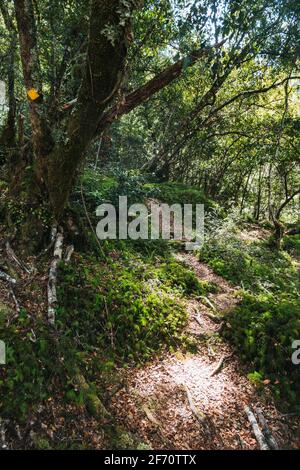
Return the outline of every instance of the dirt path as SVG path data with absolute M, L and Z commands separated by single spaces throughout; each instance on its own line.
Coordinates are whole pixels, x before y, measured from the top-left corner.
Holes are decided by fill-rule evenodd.
M 234 288 L 190 254 L 182 253 L 176 257 L 191 267 L 200 279 L 212 281 L 219 286 L 219 292 L 209 295 L 209 302 L 204 303 L 194 299 L 187 302 L 187 308 L 190 314 L 187 332 L 199 338 L 198 351 L 194 354 L 183 354 L 179 352 L 165 356 L 141 368 L 128 369 L 122 375 L 126 386 L 112 399 L 111 410 L 121 424 L 154 449 L 257 449 L 257 444 L 244 411 L 246 405 L 261 407 L 273 433 L 281 447 L 299 447 L 294 431 L 300 424 L 280 414 L 276 409 L 266 387 L 264 391 L 264 399 L 259 398 L 257 389 L 248 381 L 245 371 L 229 345 L 221 339 L 218 333 L 221 324 L 207 315 L 228 314 L 238 301 Z M 218 368 L 220 360 L 225 357 L 222 368 Z

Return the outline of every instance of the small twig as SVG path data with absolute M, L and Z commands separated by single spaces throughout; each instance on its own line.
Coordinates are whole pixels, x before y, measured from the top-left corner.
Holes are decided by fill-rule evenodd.
M 31 334 L 30 338 L 29 338 L 31 342 L 35 344 L 37 341 L 36 335 L 34 331 L 33 330 L 32 328 L 31 330 Z
M 222 370 L 224 363 L 229 356 L 222 356 L 218 364 L 210 375 L 210 377 L 212 377 L 216 375 Z
M 21 310 L 20 307 L 20 306 L 14 291 L 13 288 L 12 283 L 10 286 L 10 293 L 15 305 L 17 314 L 19 315 Z

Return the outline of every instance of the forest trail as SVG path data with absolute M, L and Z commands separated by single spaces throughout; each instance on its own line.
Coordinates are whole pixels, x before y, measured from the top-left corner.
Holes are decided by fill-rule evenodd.
M 238 302 L 237 291 L 226 281 L 204 264 L 199 262 L 193 254 L 182 252 L 175 257 L 192 268 L 200 280 L 206 280 L 218 284 L 218 292 L 211 294 L 205 299 L 192 299 L 187 302 L 189 317 L 187 333 L 198 338 L 197 352 L 185 354 L 181 352 L 170 353 L 141 368 L 129 368 L 122 372 L 124 387 L 112 399 L 111 410 L 119 422 L 153 449 L 209 450 L 218 449 L 257 449 L 258 445 L 245 412 L 245 406 L 260 407 L 280 447 L 296 447 L 297 443 L 290 417 L 281 414 L 273 404 L 270 392 L 265 386 L 263 399 L 256 388 L 247 377 L 247 372 L 228 343 L 221 338 L 219 332 L 224 322 L 220 319 L 231 311 Z
M 258 445 L 245 412 L 245 406 L 250 406 L 254 411 L 256 407 L 261 408 L 272 432 L 281 448 L 299 448 L 299 420 L 297 416 L 283 415 L 274 404 L 268 386 L 264 386 L 263 393 L 247 378 L 248 369 L 243 365 L 230 344 L 221 337 L 220 332 L 225 319 L 239 302 L 238 290 L 190 253 L 184 251 L 174 254 L 175 259 L 193 270 L 200 281 L 207 281 L 216 285 L 218 289 L 204 297 L 186 299 L 186 308 L 189 314 L 189 319 L 185 333 L 196 339 L 197 351 L 186 353 L 178 347 L 176 352 L 162 354 L 144 366 L 120 368 L 117 374 L 119 383 L 115 394 L 115 382 L 108 388 L 106 406 L 116 424 L 130 433 L 136 441 L 158 450 L 169 449 L 173 450 L 257 449 Z M 45 410 L 43 421 L 49 426 L 54 418 L 53 429 L 67 438 L 64 433 L 72 433 L 74 428 L 80 442 L 84 438 L 96 448 L 110 448 L 100 423 L 83 409 L 68 404 L 68 412 L 74 413 L 72 420 L 65 424 L 63 405 L 55 406 L 50 401 Z M 40 288 L 29 301 L 20 286 L 15 292 L 21 305 L 38 315 L 43 304 L 45 276 L 41 275 L 34 278 L 39 280 Z M 0 281 L 0 306 L 13 312 L 17 309 L 10 290 L 4 281 Z M 27 431 L 32 427 L 30 423 L 24 434 L 27 440 L 25 445 L 32 446 L 32 440 Z M 20 443 L 14 435 L 12 446 L 16 448 Z M 0 246 L 0 253 L 5 259 L 5 250 Z M 22 274 L 22 285 L 29 281 Z

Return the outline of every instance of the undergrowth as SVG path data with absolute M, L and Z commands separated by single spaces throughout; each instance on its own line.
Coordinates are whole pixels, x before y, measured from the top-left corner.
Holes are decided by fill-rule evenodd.
M 235 230 L 221 236 L 215 234 L 209 238 L 200 253 L 200 259 L 210 265 L 216 273 L 220 275 L 240 288 L 241 301 L 233 312 L 228 318 L 228 327 L 225 331 L 225 337 L 232 341 L 241 357 L 248 363 L 251 377 L 259 384 L 265 381 L 270 384 L 276 397 L 296 407 L 299 405 L 300 393 L 300 368 L 292 363 L 293 342 L 300 338 L 300 312 L 299 271 L 294 261 L 286 251 L 272 251 L 269 247 L 267 241 L 247 242 L 239 238 Z
M 216 288 L 212 284 L 199 281 L 193 273 L 172 258 L 166 242 L 158 241 L 145 251 L 142 246 L 125 242 L 107 242 L 102 246 L 107 257 L 101 259 L 92 252 L 76 253 L 71 264 L 61 263 L 59 270 L 58 289 L 58 303 L 56 327 L 53 331 L 44 320 L 35 318 L 24 308 L 20 315 L 8 324 L 12 312 L 1 310 L 0 338 L 7 344 L 7 366 L 0 368 L 1 410 L 2 416 L 13 417 L 22 424 L 41 403 L 52 397 L 82 406 L 86 400 L 77 384 L 78 375 L 84 376 L 93 394 L 102 396 L 104 383 L 115 375 L 116 367 L 142 363 L 163 349 L 175 350 L 179 347 L 194 347 L 193 341 L 182 332 L 187 320 L 185 296 L 200 295 Z

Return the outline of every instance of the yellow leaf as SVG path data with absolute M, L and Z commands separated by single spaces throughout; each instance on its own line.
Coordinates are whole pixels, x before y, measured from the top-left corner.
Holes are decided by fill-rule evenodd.
M 40 96 L 36 89 L 32 88 L 33 89 L 28 90 L 27 94 L 30 100 L 32 101 L 36 101 Z

